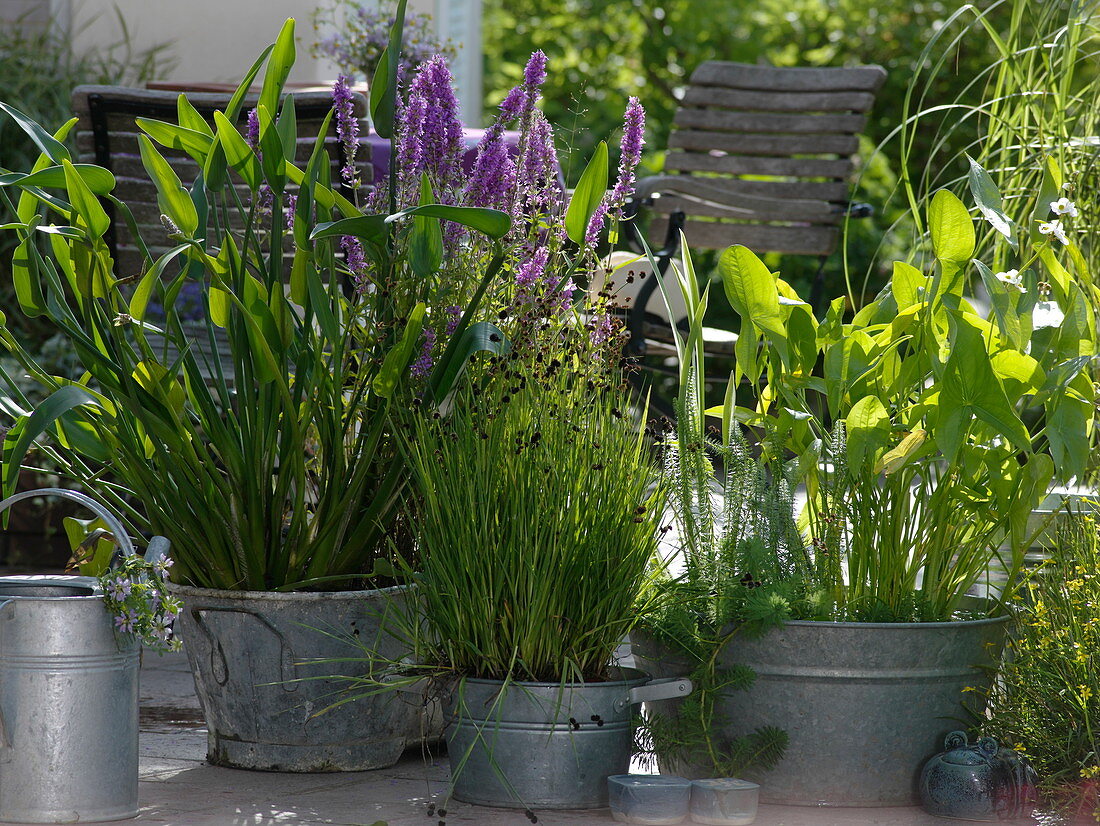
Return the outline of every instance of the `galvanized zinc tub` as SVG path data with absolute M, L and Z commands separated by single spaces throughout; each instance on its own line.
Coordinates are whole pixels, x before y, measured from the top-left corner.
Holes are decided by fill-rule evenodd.
M 136 816 L 138 808 L 138 688 L 139 644 L 131 637 L 117 636 L 95 579 L 75 576 L 0 577 L 0 821 L 28 823 L 64 823 L 117 820 Z
M 777 767 L 769 772 L 744 772 L 745 777 L 761 784 L 760 802 L 792 805 L 860 807 L 913 805 L 919 802 L 918 781 L 923 763 L 941 750 L 944 736 L 969 718 L 961 703 L 968 698 L 974 708 L 982 694 L 964 689 L 987 687 L 1003 646 L 1008 617 L 968 621 L 921 623 L 847 623 L 791 621 L 755 640 L 734 636 L 719 656 L 719 668 L 740 664 L 750 666 L 758 675 L 750 690 L 723 692 L 715 707 L 727 720 L 724 732 L 731 739 L 765 725 L 787 730 L 790 745 Z M 684 663 L 640 638 L 633 648 L 638 665 L 654 673 L 683 673 Z M 704 777 L 690 766 L 674 765 L 668 768 L 686 776 Z M 660 708 L 661 713 L 674 713 L 674 708 Z
M 289 593 L 213 590 L 170 584 L 167 589 L 182 600 L 183 610 L 178 623 L 208 728 L 208 760 L 213 764 L 245 769 L 299 772 L 354 771 L 388 767 L 397 762 L 406 747 L 431 736 L 430 708 L 416 694 L 389 692 L 348 702 L 319 715 L 325 708 L 347 697 L 348 681 L 339 677 L 368 674 L 372 650 L 382 662 L 399 660 L 408 650 L 384 624 L 386 614 L 403 610 L 404 588 L 345 592 Z
M 458 800 L 476 804 L 511 808 L 580 809 L 607 807 L 608 803 L 607 777 L 628 772 L 633 742 L 632 706 L 644 700 L 687 696 L 692 688 L 688 679 L 651 683 L 647 675 L 633 669 L 616 669 L 615 679 L 607 682 L 571 683 L 511 682 L 468 678 L 461 681 L 448 703 L 448 752 L 452 773 L 453 795 Z

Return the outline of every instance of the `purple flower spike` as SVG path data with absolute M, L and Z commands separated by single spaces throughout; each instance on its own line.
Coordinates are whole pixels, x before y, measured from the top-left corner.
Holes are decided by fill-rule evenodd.
M 501 134 L 498 130 L 490 130 L 479 145 L 475 161 L 466 190 L 466 205 L 479 207 L 504 208 L 511 202 L 516 181 L 516 168 Z
M 259 142 L 259 123 L 257 110 L 254 108 L 248 112 L 245 139 L 249 147 L 255 150 L 258 146 Z
M 547 246 L 543 245 L 535 249 L 531 256 L 520 268 L 515 278 L 517 286 L 522 290 L 531 290 L 542 280 L 548 260 L 549 252 Z
M 402 117 L 401 190 L 410 198 L 417 191 L 421 172 L 427 171 L 442 202 L 446 192 L 458 186 L 462 178 L 461 159 L 465 149 L 461 122 L 458 116 L 458 103 L 454 93 L 452 76 L 443 57 L 438 54 L 421 66 L 411 85 Z
M 532 54 L 524 70 L 524 84 L 530 89 L 540 87 L 545 80 L 547 75 L 546 70 L 547 62 L 547 58 L 544 52 L 538 50 Z
M 333 87 L 333 98 L 337 127 L 337 133 L 344 152 L 345 164 L 340 172 L 347 186 L 354 188 L 360 186 L 355 166 L 355 158 L 358 145 L 359 125 L 354 113 L 354 101 L 350 87 L 350 78 L 340 73 Z
M 624 131 L 620 146 L 621 154 L 617 180 L 610 199 L 613 206 L 618 209 L 634 191 L 634 172 L 641 158 L 642 147 L 644 143 L 645 113 L 637 97 L 630 97 L 624 116 Z
M 517 86 L 511 90 L 499 106 L 499 114 L 496 122 L 502 128 L 506 125 L 516 120 L 522 113 L 527 94 L 523 86 Z
M 449 316 L 445 331 L 445 335 L 449 337 L 453 335 L 457 329 L 463 313 L 463 309 L 455 304 L 446 308 L 445 311 Z
M 596 209 L 590 220 L 585 237 L 585 245 L 590 248 L 595 247 L 599 240 L 602 231 L 604 227 L 609 208 L 609 203 L 606 197 Z
M 436 333 L 430 326 L 423 329 L 423 343 L 420 356 L 410 367 L 411 374 L 416 378 L 422 378 L 426 376 L 431 372 L 434 362 L 432 355 L 435 346 L 436 338 Z

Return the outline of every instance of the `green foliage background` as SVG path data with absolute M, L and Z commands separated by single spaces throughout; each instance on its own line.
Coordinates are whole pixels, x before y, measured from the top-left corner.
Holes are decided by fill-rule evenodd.
M 627 96 L 638 95 L 647 110 L 647 152 L 642 174 L 660 171 L 678 96 L 697 64 L 712 59 L 791 66 L 881 65 L 889 72 L 867 127 L 863 159 L 895 129 L 901 119 L 907 86 L 922 66 L 921 51 L 959 4 L 902 0 L 756 0 L 750 3 L 725 0 L 484 0 L 484 69 L 487 118 L 522 74 L 524 64 L 533 50 L 542 49 L 551 60 L 545 88 L 545 113 L 560 129 L 571 149 L 562 155 L 567 180 L 574 181 L 594 142 L 618 133 Z M 906 212 L 903 204 L 882 209 L 895 185 L 899 151 L 894 141 L 872 162 L 854 199 L 870 201 L 880 213 L 871 221 L 855 222 L 849 240 L 849 264 L 853 272 L 864 273 L 875 258 L 886 262 L 898 254 L 887 237 L 884 244 L 882 228 L 893 224 Z M 937 73 L 924 95 L 925 102 L 979 99 L 983 86 L 972 81 L 998 57 L 991 41 L 975 29 L 950 50 L 946 62 L 950 69 Z M 817 265 L 815 258 L 783 260 L 784 277 L 805 295 Z M 910 167 L 923 170 L 938 132 L 934 119 L 926 119 L 928 138 L 918 140 L 910 158 Z M 957 157 L 974 138 L 977 123 L 972 122 L 950 135 L 951 149 L 940 157 Z M 978 0 L 978 10 L 995 6 L 988 19 L 997 29 L 1006 26 L 1011 5 Z M 827 268 L 830 295 L 844 291 L 841 258 L 835 254 Z M 872 296 L 888 274 L 882 272 L 867 285 Z M 974 26 L 974 14 L 965 14 L 953 27 Z M 702 255 L 697 263 L 707 270 L 709 261 Z M 576 123 L 585 123 L 587 131 L 572 130 Z M 775 255 L 766 263 L 780 266 Z

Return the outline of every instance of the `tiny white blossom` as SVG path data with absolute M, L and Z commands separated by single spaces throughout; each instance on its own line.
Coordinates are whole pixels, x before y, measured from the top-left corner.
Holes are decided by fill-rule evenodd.
M 1007 271 L 996 273 L 995 276 L 999 281 L 1009 287 L 1014 288 L 1021 292 L 1026 292 L 1022 277 L 1017 269 L 1012 269 Z
M 1055 201 L 1050 203 L 1050 209 L 1057 215 L 1064 215 L 1070 217 L 1078 217 L 1079 213 L 1078 209 L 1074 203 L 1067 197 L 1062 197 Z
M 1039 232 L 1045 235 L 1052 235 L 1060 241 L 1064 245 L 1068 244 L 1069 240 L 1061 221 L 1059 220 L 1053 220 L 1049 222 L 1039 222 Z

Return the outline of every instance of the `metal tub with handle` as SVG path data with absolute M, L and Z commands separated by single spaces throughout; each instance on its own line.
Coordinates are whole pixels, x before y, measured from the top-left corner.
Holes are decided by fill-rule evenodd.
M 139 643 L 128 635 L 116 634 L 97 580 L 91 577 L 35 575 L 0 577 L 0 822 L 66 823 L 134 818 L 138 809 L 138 699 Z M 0 502 L 0 513 L 17 502 L 36 496 L 54 495 L 81 503 L 105 522 L 123 554 L 134 554 L 132 543 L 117 519 L 100 504 L 80 493 L 60 488 L 22 492 Z M 156 548 L 167 547 L 162 539 Z

